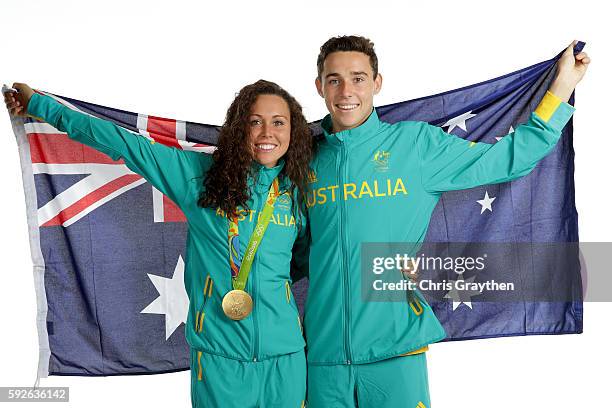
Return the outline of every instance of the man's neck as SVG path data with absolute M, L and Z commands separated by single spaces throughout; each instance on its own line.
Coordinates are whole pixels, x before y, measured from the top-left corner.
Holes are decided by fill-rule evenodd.
M 369 116 L 368 114 L 368 116 L 364 118 L 361 122 L 353 126 L 347 127 L 342 126 L 337 123 L 332 116 L 332 131 L 333 133 L 337 133 L 342 131 L 354 129 L 362 125 L 368 120 Z

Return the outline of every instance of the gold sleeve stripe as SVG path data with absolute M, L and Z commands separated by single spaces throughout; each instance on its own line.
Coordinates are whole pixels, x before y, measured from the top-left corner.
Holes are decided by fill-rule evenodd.
M 406 356 L 410 355 L 419 354 L 428 351 L 428 346 L 424 346 L 424 347 L 418 349 L 411 352 L 406 353 L 399 355 L 402 356 Z
M 540 103 L 536 109 L 535 114 L 540 117 L 543 121 L 548 122 L 561 103 L 561 99 L 549 91 L 547 91 Z
M 196 312 L 195 323 L 195 331 L 198 332 L 199 322 L 199 316 L 200 312 L 198 311 Z
M 286 295 L 286 299 L 289 304 L 291 297 L 291 293 L 289 283 L 287 280 L 285 283 Z
M 208 297 L 211 297 L 212 293 L 213 285 L 213 281 L 214 280 L 210 279 L 210 284 L 208 293 Z
M 417 408 L 427 408 L 423 402 L 419 401 L 419 402 L 416 407 Z

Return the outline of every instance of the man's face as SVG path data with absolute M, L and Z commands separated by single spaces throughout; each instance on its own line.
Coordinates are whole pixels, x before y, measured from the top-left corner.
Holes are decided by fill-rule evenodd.
M 334 132 L 355 128 L 367 120 L 373 109 L 373 98 L 380 90 L 382 83 L 382 78 L 380 74 L 374 78 L 368 55 L 358 52 L 350 51 L 346 52 L 342 51 L 329 54 L 325 60 L 320 78 L 315 81 L 319 95 L 324 98 L 327 108 L 331 115 Z

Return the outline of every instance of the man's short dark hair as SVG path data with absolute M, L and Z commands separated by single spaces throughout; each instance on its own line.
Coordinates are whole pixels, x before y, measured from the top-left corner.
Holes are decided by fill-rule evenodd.
M 333 52 L 351 51 L 360 52 L 368 56 L 373 73 L 373 79 L 375 79 L 378 73 L 378 60 L 374 48 L 374 43 L 367 38 L 360 36 L 337 36 L 329 39 L 321 46 L 317 61 L 318 78 L 321 79 L 325 59 Z

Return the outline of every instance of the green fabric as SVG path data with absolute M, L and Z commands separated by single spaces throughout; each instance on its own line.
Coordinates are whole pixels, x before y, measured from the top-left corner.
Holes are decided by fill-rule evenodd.
M 308 398 L 308 408 L 381 408 L 430 408 L 430 399 L 426 358 L 426 352 L 414 355 L 393 358 L 366 364 L 342 365 L 308 365 Z
M 196 350 L 191 350 L 191 395 L 193 408 L 221 407 L 226 408 L 255 408 L 259 407 L 274 408 L 302 408 L 306 393 L 306 359 L 303 351 L 289 354 L 257 362 L 242 362 L 202 352 L 199 364 Z M 201 379 L 197 378 L 201 366 Z
M 553 149 L 575 108 L 563 102 L 546 123 L 533 112 L 527 121 L 495 144 L 473 143 L 444 132 L 441 128 L 417 121 L 407 121 L 390 124 L 380 121 L 375 110 L 360 127 L 331 134 L 331 120 L 329 114 L 322 122 L 324 136 L 312 165 L 313 175 L 307 199 L 311 232 L 309 286 L 305 318 L 309 364 L 367 363 L 403 354 L 445 338 L 445 332 L 428 304 L 423 301 L 425 311 L 417 316 L 405 302 L 362 302 L 361 273 L 361 244 L 367 242 L 398 242 L 419 243 L 424 240 L 433 210 L 443 191 L 466 189 L 481 185 L 510 181 L 529 173 L 539 161 Z
M 152 142 L 143 136 L 130 132 L 112 123 L 74 111 L 61 105 L 49 97 L 35 94 L 27 107 L 30 114 L 41 118 L 59 130 L 67 132 L 71 139 L 81 142 L 106 154 L 115 160 L 123 159 L 126 166 L 143 177 L 178 205 L 187 218 L 188 230 L 185 257 L 185 286 L 190 302 L 185 334 L 191 348 L 243 361 L 259 360 L 302 350 L 304 345 L 297 309 L 293 296 L 287 298 L 286 282 L 291 283 L 290 268 L 293 245 L 296 240 L 306 239 L 305 217 L 299 215 L 297 222 L 302 225 L 299 238 L 291 207 L 293 197 L 289 196 L 285 177 L 280 177 L 283 194 L 278 198 L 270 224 L 256 256 L 246 290 L 253 296 L 254 310 L 248 317 L 240 321 L 233 321 L 224 315 L 221 306 L 223 296 L 233 288 L 228 262 L 227 223 L 226 215 L 212 209 L 199 207 L 197 203 L 205 173 L 211 165 L 211 155 L 183 150 Z M 284 163 L 270 169 L 254 163 L 255 177 L 248 180 L 252 196 L 247 204 L 251 210 L 240 214 L 240 248 L 243 253 L 267 197 L 271 182 L 281 173 Z M 196 332 L 195 317 L 203 315 L 202 330 Z M 209 296 L 203 296 L 208 275 L 212 280 L 212 290 L 208 287 Z

